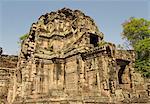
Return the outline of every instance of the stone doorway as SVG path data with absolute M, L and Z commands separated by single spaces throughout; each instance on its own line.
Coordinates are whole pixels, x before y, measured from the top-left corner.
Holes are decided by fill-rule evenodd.
M 129 84 L 130 82 L 130 72 L 129 68 L 126 67 L 129 65 L 130 61 L 119 59 L 117 59 L 117 64 L 119 68 L 118 73 L 118 83 L 121 84 Z

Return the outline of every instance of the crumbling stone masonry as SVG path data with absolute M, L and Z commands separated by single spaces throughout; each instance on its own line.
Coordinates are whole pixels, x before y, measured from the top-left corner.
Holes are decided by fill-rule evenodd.
M 8 88 L 12 89 L 14 85 L 13 86 L 14 81 L 13 83 L 15 77 L 13 76 L 15 76 L 14 73 L 16 69 L 17 65 L 18 57 L 13 55 L 0 55 L 0 104 L 5 104 L 9 103 L 7 102 L 8 100 L 6 99 L 8 99 L 12 96 L 8 96 L 8 92 L 9 93 L 11 92 L 7 90 L 10 89 Z
M 66 8 L 53 12 L 42 15 L 36 23 L 33 23 L 28 36 L 23 42 L 21 46 L 21 50 L 20 54 L 18 58 L 18 62 L 17 67 L 14 73 L 15 73 L 11 82 L 13 86 L 8 88 L 7 101 L 10 104 L 108 104 L 135 103 L 150 103 L 150 80 L 142 78 L 140 74 L 136 72 L 133 67 L 134 63 L 135 55 L 133 51 L 129 51 L 117 50 L 114 44 L 103 41 L 104 34 L 99 31 L 97 26 L 91 18 L 78 10 L 71 10 Z

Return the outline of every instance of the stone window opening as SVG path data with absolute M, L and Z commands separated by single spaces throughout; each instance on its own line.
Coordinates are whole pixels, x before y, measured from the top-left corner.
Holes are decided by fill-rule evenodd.
M 94 47 L 97 47 L 98 45 L 98 41 L 99 43 L 98 38 L 98 36 L 93 34 L 90 34 L 90 44 L 94 45 Z

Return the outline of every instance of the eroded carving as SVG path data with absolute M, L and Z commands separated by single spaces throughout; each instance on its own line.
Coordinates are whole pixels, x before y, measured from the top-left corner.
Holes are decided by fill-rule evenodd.
M 0 93 L 0 97 L 3 95 L 9 95 L 3 97 L 4 100 L 10 104 L 24 104 L 22 103 L 31 104 L 35 104 L 39 103 L 44 104 L 70 104 L 74 103 L 78 104 L 82 104 L 109 103 L 135 103 L 135 101 L 140 102 L 148 103 L 150 93 L 149 88 L 149 82 L 147 81 L 134 71 L 133 65 L 135 56 L 133 51 L 129 51 L 117 50 L 114 44 L 103 41 L 103 33 L 99 31 L 94 21 L 88 16 L 78 10 L 72 10 L 64 8 L 55 12 L 47 13 L 41 16 L 37 22 L 32 24 L 28 37 L 23 42 L 21 46 L 21 50 L 20 54 L 18 58 L 18 64 L 11 75 L 12 79 L 8 84 L 5 80 L 3 85 L 1 84 L 2 80 L 0 79 L 0 86 L 4 86 L 10 84 L 9 88 L 5 87 L 6 88 L 2 87 L 3 91 L 5 91 Z M 10 66 L 14 65 L 12 60 Z M 0 62 L 0 66 L 1 64 L 6 62 Z M 0 73 L 0 77 L 3 75 Z M 1 70 L 4 71 L 3 67 Z

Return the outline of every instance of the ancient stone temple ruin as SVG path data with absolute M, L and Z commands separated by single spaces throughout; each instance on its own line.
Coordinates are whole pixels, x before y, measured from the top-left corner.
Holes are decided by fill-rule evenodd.
M 32 24 L 28 37 L 22 42 L 20 55 L 18 57 L 18 62 L 16 68 L 13 72 L 13 77 L 10 81 L 6 96 L 7 102 L 9 104 L 108 104 L 137 103 L 149 103 L 150 99 L 150 80 L 142 78 L 140 74 L 135 71 L 133 66 L 135 57 L 134 51 L 117 50 L 114 44 L 103 41 L 104 34 L 99 31 L 94 21 L 88 16 L 78 10 L 71 10 L 66 8 L 53 12 L 42 15 L 37 22 Z
M 13 83 L 15 77 L 14 77 L 15 75 L 14 74 L 16 69 L 18 58 L 17 56 L 13 55 L 0 55 L 0 104 L 8 104 L 7 102 L 8 96 L 10 92 L 9 90 L 14 91 L 12 90 L 14 83 L 14 81 Z M 1 52 L 2 54 L 2 49 Z M 12 96 L 11 94 L 10 96 Z

